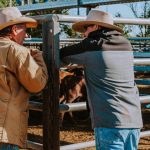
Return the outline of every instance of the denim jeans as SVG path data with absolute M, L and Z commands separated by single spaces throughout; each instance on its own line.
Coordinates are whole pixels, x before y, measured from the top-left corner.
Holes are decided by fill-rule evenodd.
M 3 143 L 0 143 L 0 150 L 19 150 L 19 147 L 16 145 Z
M 96 145 L 96 150 L 137 150 L 138 148 L 138 144 L 140 137 L 140 129 L 134 129 L 128 128 L 130 129 L 111 128 L 94 128 L 95 137 Z

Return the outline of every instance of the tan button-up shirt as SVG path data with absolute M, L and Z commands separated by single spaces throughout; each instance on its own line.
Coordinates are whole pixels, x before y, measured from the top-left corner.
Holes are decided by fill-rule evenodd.
M 44 88 L 46 84 L 48 78 L 46 66 L 42 57 L 42 53 L 36 49 L 34 52 L 12 41 L 8 38 L 4 38 L 0 37 L 0 143 L 9 143 L 18 145 L 21 147 L 26 147 L 27 128 L 28 122 L 27 124 L 28 116 L 28 103 L 29 93 L 34 93 L 38 92 Z

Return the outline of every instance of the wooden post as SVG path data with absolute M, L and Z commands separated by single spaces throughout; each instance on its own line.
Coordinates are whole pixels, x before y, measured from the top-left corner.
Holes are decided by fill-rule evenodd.
M 44 19 L 42 30 L 43 36 L 43 49 L 45 61 L 48 69 L 49 79 L 47 86 L 43 92 L 43 100 L 44 98 L 43 105 L 43 150 L 59 150 L 59 31 L 60 33 L 59 23 L 56 15 L 47 15 Z

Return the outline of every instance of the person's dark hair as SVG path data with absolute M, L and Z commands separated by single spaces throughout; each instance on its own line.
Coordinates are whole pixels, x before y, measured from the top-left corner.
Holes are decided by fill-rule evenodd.
M 1 30 L 0 31 L 0 37 L 5 36 L 7 36 L 11 34 L 13 25 L 11 26 L 9 26 Z

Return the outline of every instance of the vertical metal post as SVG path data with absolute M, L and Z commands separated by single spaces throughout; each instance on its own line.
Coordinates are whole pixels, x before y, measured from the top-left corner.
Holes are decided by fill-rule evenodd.
M 27 0 L 27 4 L 30 5 L 30 0 Z
M 25 3 L 24 0 L 22 0 L 21 4 L 22 6 L 26 4 Z
M 44 21 L 42 30 L 43 36 L 43 49 L 45 61 L 48 69 L 49 79 L 47 86 L 44 91 L 43 94 L 43 100 L 44 98 L 43 105 L 43 150 L 59 150 L 59 31 L 60 33 L 59 23 L 56 15 L 47 15 L 44 19 Z
M 80 4 L 81 4 L 80 0 L 77 0 L 77 14 L 80 15 Z
M 9 3 L 9 7 L 12 7 L 12 0 L 10 0 Z
M 92 8 L 86 8 L 86 15 L 88 15 L 88 14 L 91 9 Z

